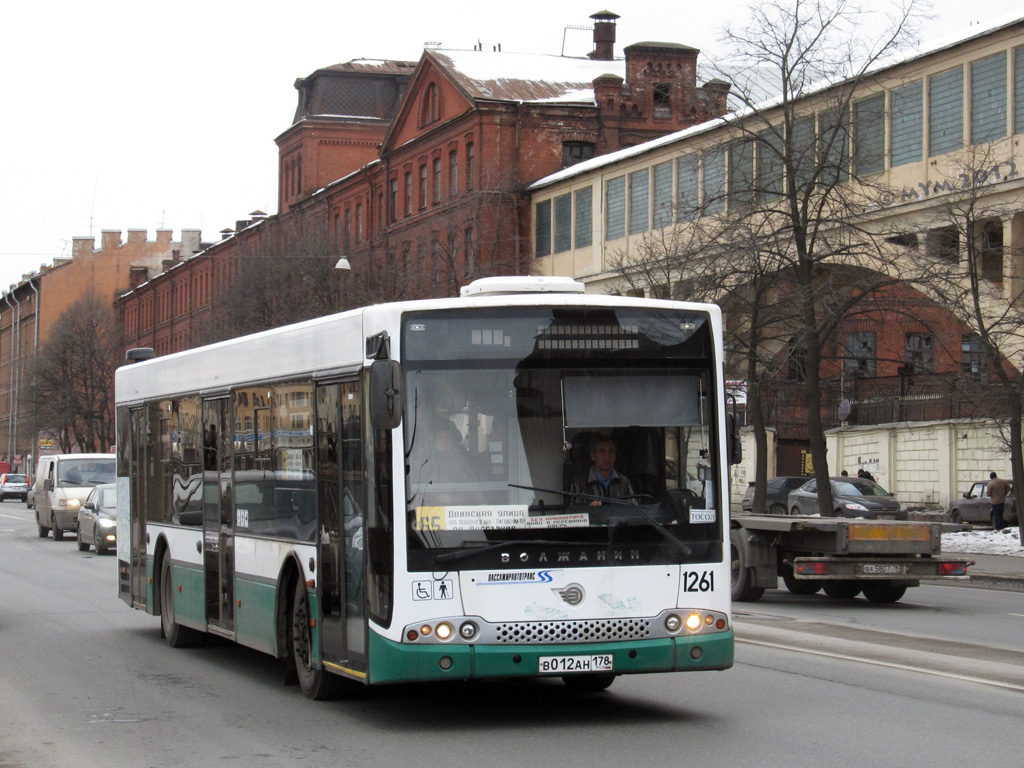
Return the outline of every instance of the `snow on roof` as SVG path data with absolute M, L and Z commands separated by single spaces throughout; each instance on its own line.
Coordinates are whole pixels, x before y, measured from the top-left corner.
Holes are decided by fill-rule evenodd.
M 782 103 L 781 96 L 774 96 L 755 106 L 747 107 L 722 117 L 638 145 L 590 159 L 538 180 L 529 186 L 528 190 L 536 190 L 586 172 L 598 169 L 647 152 L 717 128 L 723 125 L 740 121 L 751 114 L 761 113 Z M 970 28 L 970 32 L 956 37 L 946 37 L 923 46 L 904 58 L 894 61 L 888 61 L 865 71 L 863 76 L 871 76 L 943 51 L 992 33 L 1000 29 L 1024 22 L 1024 17 L 1017 11 Z M 845 81 L 818 83 L 808 89 L 800 98 L 807 98 Z
M 609 74 L 625 78 L 625 60 L 603 61 L 543 54 L 479 51 L 433 50 L 426 52 L 450 72 L 454 80 L 469 94 L 475 98 L 527 102 L 549 102 L 570 95 L 573 102 L 594 102 L 592 82 L 602 75 Z

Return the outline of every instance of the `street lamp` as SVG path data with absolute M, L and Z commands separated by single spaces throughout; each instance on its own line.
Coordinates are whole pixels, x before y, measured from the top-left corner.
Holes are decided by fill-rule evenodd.
M 346 257 L 342 256 L 336 263 L 334 268 L 342 270 L 350 270 L 351 268 L 349 260 Z

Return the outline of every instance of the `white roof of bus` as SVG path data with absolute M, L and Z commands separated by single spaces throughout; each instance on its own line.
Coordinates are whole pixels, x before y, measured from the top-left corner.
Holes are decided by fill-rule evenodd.
M 366 364 L 365 339 L 386 329 L 391 334 L 392 356 L 399 356 L 398 319 L 403 313 L 428 310 L 523 306 L 642 306 L 709 312 L 715 329 L 720 329 L 721 313 L 714 305 L 590 294 L 564 294 L 538 293 L 437 299 L 379 304 L 269 330 L 120 367 L 115 376 L 116 403 L 128 403 L 195 392 L 213 394 L 244 382 L 280 381 L 290 377 L 323 377 L 335 372 L 360 368 Z

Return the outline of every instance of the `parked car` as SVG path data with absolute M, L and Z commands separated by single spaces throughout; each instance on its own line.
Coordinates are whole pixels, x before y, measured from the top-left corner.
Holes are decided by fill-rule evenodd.
M 29 483 L 27 475 L 21 474 L 6 473 L 0 476 L 0 501 L 4 501 L 9 498 L 16 498 L 26 502 L 29 490 Z
M 989 480 L 980 480 L 972 483 L 969 490 L 963 494 L 962 498 L 953 500 L 947 510 L 948 518 L 955 523 L 978 523 L 991 525 L 991 498 L 985 494 Z M 1007 497 L 1004 509 L 1003 520 L 1006 525 L 1018 525 L 1018 518 L 1014 505 L 1014 497 L 1012 491 Z
M 766 485 L 766 491 L 765 508 L 769 514 L 786 515 L 788 510 L 788 499 L 789 493 L 807 482 L 808 478 L 804 476 L 779 476 L 768 481 Z M 749 513 L 753 512 L 753 503 L 755 491 L 755 483 L 750 481 L 741 502 L 741 508 L 743 512 Z
M 78 515 L 77 543 L 80 551 L 88 551 L 90 545 L 94 546 L 98 555 L 104 555 L 108 548 L 116 546 L 116 520 L 117 514 L 116 483 L 100 484 L 91 490 Z
M 906 506 L 895 499 L 876 482 L 862 478 L 844 477 L 830 477 L 834 507 L 833 515 L 837 517 L 857 517 L 875 519 L 907 519 Z M 819 514 L 817 487 L 817 480 L 813 479 L 789 494 L 788 505 L 792 514 L 814 515 Z

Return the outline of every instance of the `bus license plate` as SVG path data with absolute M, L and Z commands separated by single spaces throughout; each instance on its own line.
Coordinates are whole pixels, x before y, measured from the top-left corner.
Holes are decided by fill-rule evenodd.
M 539 657 L 539 672 L 543 674 L 587 673 L 592 672 L 608 672 L 613 670 L 613 656 L 609 654 L 587 655 L 547 656 Z
M 861 569 L 864 574 L 900 575 L 903 572 L 901 566 L 896 564 L 864 564 Z

